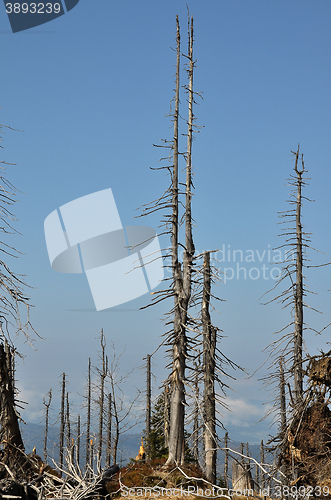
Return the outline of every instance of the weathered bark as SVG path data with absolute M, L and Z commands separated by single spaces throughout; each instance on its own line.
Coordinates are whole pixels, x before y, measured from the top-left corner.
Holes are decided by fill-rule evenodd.
M 284 374 L 283 360 L 284 359 L 280 358 L 279 363 L 279 375 L 280 381 L 279 379 L 280 391 L 280 439 L 281 443 L 280 448 L 280 461 L 279 463 L 281 472 L 286 475 L 286 466 L 284 462 L 284 454 L 286 450 L 287 445 L 286 432 L 287 428 L 286 409 L 285 377 Z M 287 479 L 281 476 L 281 481 L 285 484 Z
M 184 460 L 184 428 L 185 406 L 185 374 L 187 351 L 187 339 L 186 334 L 187 314 L 191 293 L 192 260 L 194 253 L 194 247 L 192 233 L 192 218 L 191 214 L 192 182 L 191 178 L 192 162 L 193 102 L 193 17 L 191 21 L 191 29 L 189 35 L 189 83 L 188 87 L 189 101 L 188 136 L 187 149 L 185 215 L 185 244 L 183 260 L 183 273 L 178 260 L 178 130 L 179 108 L 179 79 L 180 57 L 180 42 L 179 23 L 177 15 L 177 53 L 174 128 L 173 154 L 172 203 L 173 210 L 172 215 L 172 261 L 173 287 L 175 299 L 173 333 L 173 366 L 171 378 L 171 401 L 169 447 L 169 456 L 166 464 L 174 463 L 182 464 Z
M 150 443 L 151 417 L 151 356 L 147 354 L 147 382 L 146 405 L 146 459 L 149 460 L 150 458 Z
M 102 351 L 101 352 L 101 358 L 102 366 L 99 371 L 100 377 L 100 387 L 99 410 L 99 421 L 98 444 L 98 448 L 97 457 L 98 467 L 100 467 L 102 455 L 103 433 L 103 422 L 104 400 L 104 393 L 105 379 L 107 375 L 107 357 L 105 353 L 105 346 L 106 346 L 104 334 L 102 329 L 101 334 L 100 342 Z
M 70 416 L 69 395 L 69 394 L 67 391 L 66 396 L 66 422 L 67 434 L 66 432 L 67 438 L 67 447 L 68 451 L 70 450 L 71 442 L 71 435 Z
M 66 387 L 65 373 L 63 373 L 62 376 L 62 387 L 61 402 L 60 423 L 60 449 L 59 453 L 60 459 L 60 469 L 63 469 L 64 453 L 64 442 L 65 420 L 65 385 Z
M 110 467 L 111 447 L 112 426 L 112 397 L 110 392 L 108 395 L 108 421 L 107 438 L 106 459 L 106 463 L 107 467 Z
M 302 231 L 301 216 L 302 196 L 301 192 L 303 179 L 301 178 L 304 171 L 304 165 L 302 159 L 302 170 L 298 170 L 299 150 L 299 146 L 298 148 L 295 160 L 295 171 L 297 175 L 296 223 L 296 276 L 295 299 L 295 323 L 294 346 L 294 401 L 297 406 L 302 402 L 303 390 L 302 348 L 303 344 L 303 277 L 302 273 L 303 261 L 303 254 Z
M 81 431 L 80 420 L 80 416 L 78 413 L 77 422 L 77 434 L 76 453 L 76 462 L 78 467 L 79 467 L 80 457 L 80 435 Z
M 260 449 L 260 462 L 262 466 L 265 462 L 264 449 L 264 445 L 263 440 L 261 440 Z M 261 488 L 264 489 L 265 487 L 265 475 L 263 471 L 261 469 Z
M 254 491 L 254 483 L 249 469 L 245 463 L 241 463 L 233 462 L 232 467 L 232 490 L 239 490 L 243 493 L 241 494 L 247 496 L 252 496 L 254 493 L 248 493 L 248 490 Z
M 0 434 L 4 452 L 3 461 L 10 465 L 15 463 L 17 456 L 16 448 L 24 450 L 24 446 L 18 422 L 19 416 L 15 406 L 15 392 L 12 368 L 12 352 L 6 340 L 5 341 L 5 345 L 1 343 L 0 348 L 0 425 L 1 425 Z
M 172 231 L 171 235 L 172 245 L 172 265 L 173 283 L 175 299 L 173 331 L 173 366 L 171 378 L 171 406 L 170 417 L 169 448 L 169 455 L 167 463 L 181 463 L 182 459 L 182 451 L 184 440 L 184 418 L 185 390 L 184 386 L 185 374 L 186 342 L 185 324 L 182 320 L 181 300 L 183 293 L 183 285 L 180 264 L 178 260 L 178 226 L 179 220 L 178 185 L 178 132 L 179 110 L 179 83 L 180 61 L 180 33 L 178 16 L 176 17 L 177 29 L 177 53 L 176 76 L 174 123 L 173 158 L 172 191 Z
M 199 380 L 198 365 L 194 362 L 195 369 L 194 392 L 195 399 L 194 410 L 194 414 L 193 431 L 192 435 L 193 439 L 193 456 L 198 463 L 199 455 Z
M 226 430 L 224 441 L 225 452 L 224 465 L 224 475 L 225 487 L 228 488 L 228 449 L 228 433 Z
M 211 285 L 210 252 L 204 252 L 204 266 L 203 271 L 204 281 L 201 313 L 202 317 L 203 337 L 203 346 L 204 386 L 204 411 L 205 425 L 204 429 L 205 455 L 205 471 L 207 479 L 215 485 L 216 479 L 216 458 L 217 454 L 216 447 L 216 426 L 215 403 L 215 361 L 216 339 L 216 330 L 211 323 L 209 310 Z
M 90 461 L 90 455 L 89 457 L 90 449 L 90 436 L 91 414 L 91 358 L 89 358 L 88 371 L 88 384 L 87 405 L 87 413 L 86 434 L 86 467 L 89 465 Z
M 164 443 L 166 448 L 168 447 L 169 443 L 169 439 L 170 419 L 170 401 L 169 386 L 166 385 L 164 389 Z
M 47 402 L 45 398 L 43 398 L 43 403 L 45 407 L 45 427 L 44 446 L 44 461 L 46 464 L 47 458 L 47 441 L 48 437 L 49 419 L 49 411 L 51 403 L 52 397 L 52 388 L 48 393 L 48 400 Z

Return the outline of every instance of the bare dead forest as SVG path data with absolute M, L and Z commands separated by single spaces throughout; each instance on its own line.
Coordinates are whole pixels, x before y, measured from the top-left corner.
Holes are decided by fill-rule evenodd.
M 215 248 L 197 255 L 194 244 L 192 163 L 194 135 L 201 129 L 196 122 L 195 105 L 202 97 L 194 88 L 194 18 L 189 16 L 184 46 L 178 18 L 176 18 L 176 60 L 175 87 L 171 116 L 174 135 L 155 146 L 161 150 L 162 166 L 154 169 L 167 172 L 169 183 L 162 193 L 153 193 L 154 200 L 141 208 L 141 218 L 159 211 L 162 234 L 168 237 L 169 245 L 163 257 L 171 261 L 171 278 L 164 281 L 146 308 L 163 301 L 167 330 L 155 349 L 165 348 L 168 375 L 156 400 L 152 401 L 151 390 L 153 351 L 145 352 L 146 385 L 127 403 L 124 384 L 129 374 L 120 375 L 121 355 L 117 354 L 113 345 L 107 345 L 104 330 L 100 332 L 97 364 L 93 366 L 90 358 L 86 360 L 86 383 L 80 414 L 73 416 L 66 373 L 61 374 L 61 404 L 59 409 L 58 457 L 49 456 L 49 429 L 53 395 L 51 388 L 41 403 L 44 409 L 44 449 L 27 452 L 22 438 L 19 395 L 16 387 L 15 363 L 19 355 L 12 340 L 17 332 L 29 341 L 36 335 L 30 322 L 28 287 L 9 267 L 10 257 L 17 252 L 6 245 L 6 231 L 13 230 L 11 208 L 17 199 L 15 189 L 2 172 L 0 192 L 3 232 L 1 269 L 0 364 L 0 492 L 3 498 L 39 499 L 66 498 L 76 500 L 109 498 L 113 496 L 147 496 L 146 488 L 156 495 L 163 489 L 171 492 L 166 496 L 176 496 L 177 489 L 193 496 L 231 497 L 236 490 L 238 496 L 266 498 L 330 497 L 331 485 L 331 350 L 321 344 L 319 355 L 311 356 L 304 350 L 305 312 L 309 299 L 305 279 L 305 268 L 314 267 L 311 254 L 313 250 L 309 234 L 303 230 L 302 211 L 307 209 L 305 190 L 307 183 L 305 163 L 299 146 L 292 152 L 294 167 L 289 177 L 293 190 L 288 210 L 279 214 L 283 229 L 280 247 L 290 250 L 282 264 L 282 273 L 272 289 L 265 294 L 265 303 L 276 302 L 288 311 L 288 322 L 266 349 L 269 361 L 268 374 L 263 381 L 275 391 L 272 411 L 278 427 L 268 442 L 261 442 L 259 457 L 252 457 L 248 443 L 235 450 L 231 445 L 231 438 L 223 427 L 219 409 L 227 410 L 227 396 L 232 380 L 245 369 L 229 358 L 222 348 L 222 331 L 213 324 L 213 309 L 225 307 L 215 292 L 215 283 L 223 281 L 214 258 Z M 141 448 L 128 464 L 119 464 L 119 439 L 133 431 L 142 406 L 144 431 Z M 183 133 L 186 137 L 186 152 L 179 151 L 179 137 Z M 183 64 L 187 75 L 186 83 L 179 82 Z M 222 455 L 222 469 L 217 465 Z M 184 131 L 182 116 L 186 116 Z

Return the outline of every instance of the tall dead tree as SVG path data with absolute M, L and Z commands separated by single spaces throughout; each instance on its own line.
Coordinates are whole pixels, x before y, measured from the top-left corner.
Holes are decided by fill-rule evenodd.
M 195 64 L 193 56 L 193 18 L 189 16 L 188 27 L 188 52 L 186 56 L 187 64 L 188 84 L 184 86 L 188 95 L 187 144 L 185 154 L 179 152 L 179 110 L 180 68 L 181 46 L 179 21 L 177 15 L 176 20 L 177 33 L 176 40 L 176 75 L 173 120 L 174 127 L 173 140 L 169 141 L 165 140 L 163 145 L 157 146 L 170 149 L 169 157 L 170 165 L 159 168 L 169 170 L 171 181 L 170 186 L 160 198 L 144 206 L 142 216 L 148 215 L 158 210 L 171 209 L 170 213 L 163 214 L 163 223 L 166 234 L 170 234 L 171 245 L 167 257 L 171 257 L 171 266 L 172 275 L 171 284 L 168 289 L 153 292 L 152 302 L 147 307 L 170 297 L 174 299 L 174 305 L 168 314 L 169 322 L 172 327 L 168 333 L 167 344 L 171 346 L 171 373 L 166 382 L 170 387 L 170 423 L 168 443 L 169 453 L 167 464 L 182 464 L 184 460 L 184 426 L 186 401 L 185 387 L 190 385 L 194 378 L 192 367 L 198 351 L 197 345 L 200 341 L 196 334 L 201 322 L 190 314 L 191 309 L 197 304 L 193 296 L 192 288 L 195 284 L 192 279 L 194 270 L 193 265 L 195 250 L 192 231 L 192 148 L 193 132 L 196 128 L 193 110 L 194 98 L 197 94 L 193 89 L 193 76 Z M 185 173 L 186 177 L 185 182 L 181 182 L 179 178 L 179 159 L 183 156 L 186 161 Z M 180 242 L 179 231 L 183 223 L 184 242 Z M 179 249 L 183 249 L 183 258 L 180 262 Z M 184 208 L 184 212 L 181 217 L 179 211 L 180 206 Z M 224 361 L 234 367 L 235 365 L 224 357 Z M 226 386 L 221 382 L 222 389 Z
M 227 447 L 228 449 L 228 433 L 226 430 L 224 440 L 225 455 L 224 462 L 224 475 L 225 487 L 228 488 L 228 461 L 229 453 Z
M 65 373 L 63 373 L 62 376 L 62 381 L 61 388 L 62 386 L 61 395 L 61 400 L 60 421 L 60 447 L 59 451 L 60 465 L 60 469 L 62 470 L 63 469 L 64 457 L 64 444 L 65 422 L 65 396 L 66 382 Z
M 87 395 L 86 397 L 87 399 L 87 411 L 86 432 L 86 468 L 90 463 L 90 440 L 91 418 L 91 358 L 89 358 L 88 369 Z
M 179 226 L 179 205 L 178 194 L 179 190 L 178 169 L 178 130 L 179 108 L 179 81 L 180 59 L 180 34 L 178 16 L 177 17 L 177 50 L 176 83 L 174 126 L 172 190 L 173 197 L 172 202 L 172 230 L 171 234 L 172 248 L 172 266 L 174 303 L 174 317 L 172 339 L 173 362 L 172 373 L 170 378 L 171 392 L 169 451 L 168 463 L 175 463 L 182 464 L 184 460 L 184 427 L 185 405 L 185 373 L 187 353 L 187 341 L 186 330 L 188 319 L 188 309 L 191 296 L 192 266 L 192 261 L 195 249 L 193 244 L 191 204 L 192 194 L 192 150 L 193 128 L 193 71 L 194 67 L 193 54 L 193 18 L 191 18 L 188 47 L 189 74 L 189 83 L 187 88 L 189 109 L 186 163 L 185 206 L 185 241 L 183 259 L 183 266 L 179 264 L 178 254 L 179 242 L 178 238 Z
M 193 446 L 193 455 L 196 462 L 198 462 L 199 458 L 199 401 L 199 379 L 198 364 L 194 363 L 195 378 L 194 379 L 194 399 L 195 397 L 194 406 L 194 411 L 193 430 L 192 434 Z
M 151 356 L 147 355 L 147 381 L 146 404 L 146 457 L 148 461 L 150 458 L 150 442 L 151 420 Z
M 167 449 L 168 448 L 169 438 L 170 418 L 170 407 L 169 386 L 165 384 L 164 391 L 164 441 L 164 445 Z
M 44 461 L 46 464 L 47 458 L 47 442 L 48 438 L 49 420 L 49 410 L 51 405 L 52 395 L 52 389 L 50 389 L 47 395 L 48 396 L 48 400 L 47 401 L 45 397 L 43 397 L 43 403 L 45 407 L 45 426 L 44 447 Z
M 216 483 L 216 459 L 217 455 L 216 430 L 215 390 L 215 365 L 216 343 L 216 328 L 212 325 L 209 310 L 211 290 L 210 252 L 204 252 L 203 287 L 202 310 L 201 310 L 203 334 L 203 355 L 204 377 L 204 440 L 205 462 L 205 471 L 207 479 L 214 484 Z
M 76 463 L 79 468 L 80 458 L 80 445 L 81 431 L 80 416 L 78 413 L 77 420 L 77 432 L 76 451 Z
M 105 353 L 106 342 L 105 341 L 105 337 L 102 328 L 100 340 L 101 348 L 101 367 L 98 371 L 100 379 L 100 385 L 99 408 L 99 424 L 98 441 L 97 462 L 99 467 L 100 467 L 102 455 L 103 435 L 103 429 L 104 407 L 104 400 L 105 384 L 105 380 L 107 376 L 108 366 L 108 361 L 107 357 Z
M 296 184 L 297 189 L 296 206 L 296 215 L 295 219 L 296 227 L 296 283 L 294 295 L 295 313 L 294 355 L 293 371 L 294 373 L 294 402 L 298 407 L 302 401 L 303 391 L 303 368 L 302 364 L 303 328 L 303 276 L 302 272 L 303 264 L 303 236 L 301 219 L 302 197 L 302 188 L 303 180 L 302 176 L 305 171 L 303 159 L 303 154 L 301 159 L 302 167 L 301 171 L 298 167 L 299 155 L 299 145 L 295 158 L 295 171 L 297 175 Z
M 12 343 L 13 334 L 23 333 L 27 342 L 31 344 L 33 340 L 29 332 L 34 331 L 30 323 L 29 312 L 29 298 L 25 291 L 27 286 L 22 279 L 22 275 L 15 274 L 9 263 L 12 257 L 18 258 L 19 253 L 15 248 L 9 245 L 4 241 L 0 241 L 1 252 L 5 261 L 0 260 L 0 377 L 0 436 L 3 443 L 4 455 L 1 460 L 5 465 L 7 460 L 12 465 L 20 455 L 19 450 L 24 448 L 19 426 L 19 417 L 17 405 L 12 359 L 15 349 Z M 17 200 L 15 192 L 16 188 L 5 178 L 5 170 L 7 165 L 13 165 L 0 159 L 1 170 L 0 181 L 0 201 L 1 221 L 0 234 L 11 234 L 18 232 L 13 226 L 12 222 L 16 220 L 11 208 Z M 15 130 L 10 127 L 0 124 L 0 149 L 3 150 L 2 142 L 5 131 Z M 9 333 L 9 328 L 14 331 Z
M 288 445 L 288 434 L 292 426 L 299 422 L 305 405 L 303 398 L 304 392 L 303 386 L 304 368 L 305 361 L 303 354 L 303 332 L 307 327 L 304 323 L 304 307 L 306 307 L 305 298 L 308 292 L 304 281 L 303 268 L 308 266 L 304 263 L 307 259 L 307 250 L 310 246 L 310 239 L 303 229 L 302 218 L 302 209 L 303 199 L 307 199 L 302 192 L 307 180 L 304 176 L 307 172 L 305 168 L 303 157 L 298 147 L 297 151 L 292 153 L 294 157 L 294 172 L 291 176 L 290 183 L 293 188 L 289 203 L 293 208 L 280 213 L 284 225 L 283 234 L 286 238 L 286 243 L 277 248 L 286 249 L 282 272 L 272 290 L 276 289 L 280 285 L 289 280 L 289 285 L 275 297 L 268 302 L 277 301 L 281 303 L 284 308 L 289 307 L 291 311 L 292 321 L 277 333 L 282 333 L 281 337 L 268 346 L 272 357 L 271 374 L 264 378 L 267 383 L 274 382 L 277 386 L 277 396 L 274 402 L 273 410 L 278 412 L 280 422 L 278 435 L 269 442 L 276 442 L 279 454 L 278 464 L 282 463 L 285 472 L 284 456 Z M 299 466 L 296 460 L 292 472 L 292 480 L 297 480 L 299 476 Z M 290 405 L 286 408 L 285 388 L 288 388 Z M 291 430 L 294 436 L 297 430 Z M 291 472 L 288 466 L 287 475 Z M 278 388 L 280 383 L 280 393 Z
M 108 468 L 110 467 L 111 447 L 112 426 L 112 396 L 110 392 L 108 395 L 108 415 L 107 422 L 108 420 L 107 433 L 107 438 L 106 457 L 106 464 Z

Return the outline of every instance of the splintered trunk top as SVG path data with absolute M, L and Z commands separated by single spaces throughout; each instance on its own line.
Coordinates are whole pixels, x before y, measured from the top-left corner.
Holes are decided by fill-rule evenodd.
M 0 344 L 0 405 L 1 411 L 0 416 L 1 432 L 1 440 L 4 445 L 4 462 L 11 462 L 11 460 L 16 454 L 17 447 L 24 450 L 24 447 L 18 421 L 18 414 L 15 407 L 15 392 L 12 369 L 12 354 L 9 346 L 7 342 L 4 344 Z

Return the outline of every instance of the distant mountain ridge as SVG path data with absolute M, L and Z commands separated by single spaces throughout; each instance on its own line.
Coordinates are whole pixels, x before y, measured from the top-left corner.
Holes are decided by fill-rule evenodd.
M 44 443 L 45 429 L 42 424 L 28 423 L 25 426 L 24 423 L 21 427 L 26 453 L 32 452 L 33 448 L 36 447 L 36 452 L 42 459 L 44 455 Z M 120 437 L 118 449 L 118 462 L 120 466 L 125 466 L 131 459 L 137 456 L 141 442 L 141 433 L 125 434 Z M 53 458 L 57 463 L 59 459 L 59 428 L 56 426 L 50 426 L 48 434 L 47 449 L 48 462 L 51 466 Z M 249 455 L 259 461 L 260 451 L 260 445 L 254 444 L 249 444 Z M 218 453 L 217 467 L 218 473 L 222 475 L 224 470 L 224 452 L 220 450 Z M 86 438 L 83 433 L 80 445 L 80 465 L 83 466 L 85 462 L 85 443 Z M 231 440 L 227 446 L 236 451 L 240 451 L 241 445 L 239 442 Z M 229 473 L 231 474 L 232 459 L 229 460 Z M 247 445 L 245 442 L 244 447 L 244 453 L 246 455 Z M 65 444 L 66 446 L 66 437 Z

